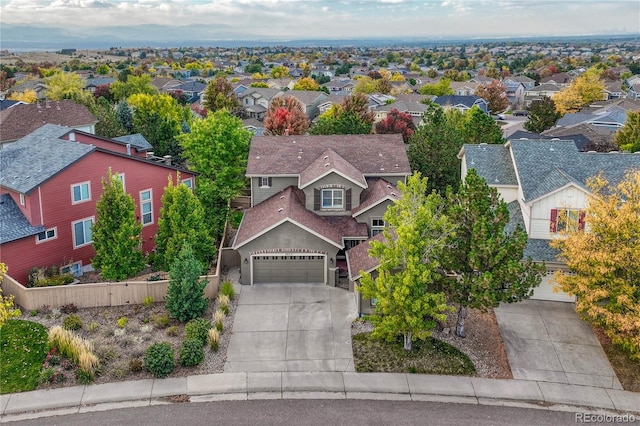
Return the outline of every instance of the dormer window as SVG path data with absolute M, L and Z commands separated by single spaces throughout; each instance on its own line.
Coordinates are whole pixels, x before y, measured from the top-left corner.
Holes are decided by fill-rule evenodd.
M 561 208 L 559 209 L 551 209 L 550 226 L 550 233 L 557 233 L 565 231 L 569 231 L 584 230 L 585 224 L 585 212 L 577 209 Z
M 344 190 L 331 188 L 332 189 L 323 189 L 322 191 L 321 198 L 322 202 L 321 207 L 324 209 L 344 209 Z

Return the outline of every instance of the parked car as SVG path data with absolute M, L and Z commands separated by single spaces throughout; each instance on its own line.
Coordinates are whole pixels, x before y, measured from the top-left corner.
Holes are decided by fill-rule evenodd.
M 517 110 L 513 112 L 514 117 L 515 116 L 528 116 L 528 111 L 524 110 Z

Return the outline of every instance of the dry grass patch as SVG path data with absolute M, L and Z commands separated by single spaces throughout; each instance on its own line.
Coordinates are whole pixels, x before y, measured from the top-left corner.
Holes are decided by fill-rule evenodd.
M 628 353 L 618 346 L 612 343 L 611 339 L 607 336 L 601 328 L 593 327 L 594 332 L 607 356 L 611 365 L 617 376 L 624 390 L 635 392 L 640 392 L 640 361 L 635 361 L 630 359 Z

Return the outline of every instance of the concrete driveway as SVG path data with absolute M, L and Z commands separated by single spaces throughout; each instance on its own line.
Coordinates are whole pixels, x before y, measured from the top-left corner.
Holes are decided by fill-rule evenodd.
M 262 284 L 251 286 L 241 286 L 241 289 L 225 366 L 226 372 L 254 371 L 354 371 L 350 329 L 351 323 L 356 317 L 355 295 L 343 289 L 311 284 Z
M 526 300 L 515 304 L 502 304 L 495 312 L 507 353 L 514 379 L 520 379 L 593 386 L 617 389 L 622 388 L 598 340 L 589 325 L 580 319 L 574 310 L 574 305 L 570 303 L 530 300 Z

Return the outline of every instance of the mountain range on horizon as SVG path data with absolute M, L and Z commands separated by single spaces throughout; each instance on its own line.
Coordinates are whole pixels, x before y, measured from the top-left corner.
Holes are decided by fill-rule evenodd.
M 148 25 L 108 27 L 95 27 L 89 32 L 83 28 L 64 28 L 48 26 L 31 26 L 0 23 L 0 48 L 12 51 L 29 50 L 57 50 L 66 48 L 87 49 L 106 49 L 113 46 L 124 47 L 136 47 L 147 46 L 161 48 L 192 46 L 230 47 L 283 45 L 290 46 L 364 46 L 398 44 L 412 44 L 425 43 L 440 44 L 448 42 L 503 40 L 523 41 L 528 40 L 580 40 L 621 38 L 640 39 L 640 33 L 596 34 L 577 34 L 572 36 L 560 35 L 556 36 L 522 35 L 464 36 L 404 37 L 400 36 L 392 38 L 365 38 L 333 39 L 328 37 L 324 39 L 281 39 L 271 38 L 267 35 L 256 35 L 234 30 L 231 26 L 214 28 L 203 25 L 176 26 Z

